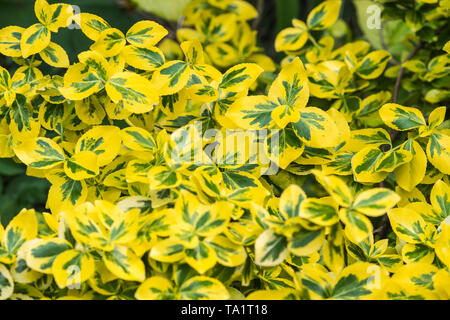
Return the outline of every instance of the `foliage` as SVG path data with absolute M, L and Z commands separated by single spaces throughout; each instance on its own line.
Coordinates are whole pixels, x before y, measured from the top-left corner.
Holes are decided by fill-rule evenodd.
M 45 209 L 42 204 L 45 204 L 49 187 L 49 184 L 47 180 L 25 175 L 26 167 L 23 165 L 15 162 L 11 159 L 6 159 L 2 158 L 0 162 L 0 223 L 6 226 L 13 217 L 24 207 L 33 207 L 39 210 L 43 210 Z
M 0 299 L 450 299 L 450 131 L 444 103 L 448 102 L 450 48 L 440 35 L 448 33 L 449 1 L 385 1 L 384 19 L 402 18 L 412 31 L 410 51 L 391 54 L 387 49 L 372 49 L 369 42 L 358 38 L 341 44 L 333 29 L 339 18 L 341 0 L 326 0 L 312 9 L 305 20 L 296 19 L 276 36 L 275 49 L 286 54 L 279 66 L 257 46 L 257 36 L 249 23 L 259 12 L 245 0 L 194 0 L 186 7 L 184 24 L 177 32 L 178 45 L 163 26 L 153 21 L 139 21 L 123 32 L 95 14 L 74 12 L 70 5 L 37 0 L 35 4 L 36 23 L 29 27 L 10 26 L 0 30 L 0 52 L 19 65 L 15 72 L 0 68 L 0 156 L 25 163 L 27 176 L 44 178 L 51 184 L 44 213 L 38 208 L 21 210 L 6 226 L 0 226 Z M 75 20 L 92 45 L 71 64 L 65 49 L 54 41 L 56 34 Z M 58 75 L 45 75 L 40 69 L 47 64 L 61 71 Z

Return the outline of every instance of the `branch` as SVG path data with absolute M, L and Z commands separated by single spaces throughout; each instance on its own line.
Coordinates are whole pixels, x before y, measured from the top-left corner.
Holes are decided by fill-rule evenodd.
M 397 103 L 398 99 L 398 93 L 399 91 L 402 78 L 405 71 L 405 67 L 401 67 L 398 74 L 395 85 L 393 96 L 393 103 Z M 419 42 L 419 43 L 408 55 L 402 63 L 402 64 L 407 61 L 411 59 L 418 51 L 422 47 L 423 43 L 421 42 Z
M 379 30 L 379 36 L 381 44 L 384 50 L 385 50 L 390 53 L 389 49 L 386 44 L 384 39 L 383 30 L 383 26 L 381 26 L 381 28 Z M 396 65 L 398 65 L 400 62 L 395 59 L 391 52 L 391 61 Z
M 393 103 L 397 103 L 398 99 L 398 94 L 400 87 L 401 80 L 405 71 L 405 67 L 401 67 L 401 68 L 397 77 L 393 96 Z M 422 42 L 419 42 L 417 46 L 411 51 L 402 63 L 402 64 L 407 61 L 409 60 L 422 48 L 423 44 Z M 438 34 L 447 27 L 448 23 L 445 23 L 434 32 Z
M 258 27 L 260 22 L 261 22 L 262 16 L 264 9 L 264 0 L 258 0 L 257 5 L 258 16 L 257 17 L 253 22 L 252 26 L 255 31 Z
M 393 98 L 393 103 L 398 103 L 398 96 L 402 79 L 405 71 L 405 68 L 402 66 L 399 71 L 396 81 L 394 89 Z M 407 61 L 411 59 L 421 48 L 423 44 L 424 43 L 420 42 L 419 43 L 408 55 L 402 63 L 402 64 Z M 394 130 L 390 129 L 391 143 L 395 140 L 399 133 L 399 131 Z

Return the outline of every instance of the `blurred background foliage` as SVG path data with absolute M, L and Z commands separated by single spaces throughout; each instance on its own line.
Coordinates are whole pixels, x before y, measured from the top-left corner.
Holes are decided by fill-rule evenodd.
M 154 20 L 164 25 L 169 31 L 169 37 L 175 39 L 176 29 L 180 25 L 183 9 L 190 0 L 77 0 L 55 1 L 49 0 L 50 3 L 63 2 L 78 6 L 82 12 L 87 12 L 101 16 L 113 26 L 125 32 L 137 21 L 145 19 Z M 12 217 L 24 207 L 44 210 L 46 197 L 49 186 L 48 182 L 44 180 L 26 176 L 24 166 L 16 163 L 10 159 L 0 159 L 0 213 L 1 223 L 6 225 Z M 254 29 L 258 29 L 259 45 L 263 47 L 268 54 L 278 61 L 282 58 L 275 53 L 273 45 L 275 37 L 278 31 L 291 25 L 291 20 L 296 17 L 304 21 L 311 9 L 324 0 L 248 0 L 260 11 L 260 17 L 251 23 Z M 380 30 L 368 28 L 366 23 L 370 15 L 366 8 L 376 2 L 367 0 L 343 0 L 343 8 L 341 12 L 341 19 L 330 31 L 340 44 L 351 39 L 364 38 L 372 43 L 376 49 L 380 49 L 384 46 L 380 38 Z M 34 0 L 0 0 L 0 28 L 12 25 L 28 27 L 37 21 L 34 14 Z M 407 35 L 411 32 L 407 25 L 400 20 L 393 20 L 383 26 L 384 44 L 399 61 L 409 50 L 405 45 Z M 77 53 L 88 49 L 92 42 L 82 34 L 81 30 L 75 29 L 60 29 L 60 32 L 52 36 L 52 40 L 65 48 L 72 64 L 76 59 Z M 14 64 L 4 56 L 0 56 L 0 64 L 14 73 Z M 55 74 L 62 71 L 42 64 L 41 68 L 44 73 Z

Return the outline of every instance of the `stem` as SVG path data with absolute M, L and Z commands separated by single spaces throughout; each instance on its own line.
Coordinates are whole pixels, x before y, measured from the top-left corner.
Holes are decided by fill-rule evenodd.
M 398 99 L 398 94 L 400 87 L 401 80 L 405 71 L 405 67 L 401 67 L 401 68 L 397 77 L 393 96 L 393 103 L 397 103 Z M 411 51 L 402 63 L 402 64 L 407 61 L 409 60 L 422 48 L 423 44 L 422 42 L 419 42 L 417 46 Z M 447 27 L 448 23 L 446 23 L 437 29 L 435 33 L 438 34 Z
M 398 103 L 398 96 L 400 88 L 401 81 L 405 71 L 405 68 L 402 66 L 399 71 L 399 73 L 397 77 L 394 89 L 393 98 L 393 103 Z M 402 63 L 402 64 L 407 61 L 411 59 L 421 48 L 423 44 L 424 43 L 420 42 L 419 43 L 408 55 Z M 399 131 L 394 130 L 390 129 L 391 143 L 395 140 L 399 133 Z
M 382 219 L 381 226 L 378 230 L 376 230 L 379 234 L 381 239 L 385 239 L 387 236 L 390 223 L 387 214 L 385 214 Z M 405 71 L 405 67 L 401 67 L 398 74 L 395 85 L 393 96 L 393 103 L 398 103 L 398 95 L 402 78 Z M 402 64 L 412 58 L 418 51 L 423 46 L 422 42 L 419 43 L 408 55 L 402 63 Z M 399 133 L 399 131 L 394 130 L 390 128 L 391 145 L 397 137 Z M 384 187 L 384 182 L 380 182 L 380 187 Z M 386 152 L 388 150 L 382 150 Z M 398 147 L 401 145 L 397 146 Z
M 257 9 L 258 15 L 256 19 L 254 21 L 252 27 L 253 25 L 253 29 L 257 29 L 261 21 L 264 8 L 264 0 L 258 0 L 257 5 Z
M 381 28 L 379 30 L 379 36 L 381 44 L 384 50 L 385 50 L 390 53 L 389 49 L 386 44 L 385 41 L 383 33 L 383 26 L 381 26 Z M 397 61 L 393 56 L 391 52 L 391 61 L 396 65 L 400 64 L 399 63 L 399 61 Z
M 397 103 L 398 99 L 398 95 L 402 78 L 404 74 L 405 70 L 405 68 L 403 67 L 401 67 L 398 74 L 395 85 L 393 96 L 393 103 Z M 418 51 L 422 46 L 423 45 L 421 41 L 409 54 L 402 63 L 402 64 L 411 59 Z
M 321 48 L 321 47 L 317 42 L 312 35 L 308 33 L 308 37 L 311 42 L 312 42 L 314 46 L 320 50 Z

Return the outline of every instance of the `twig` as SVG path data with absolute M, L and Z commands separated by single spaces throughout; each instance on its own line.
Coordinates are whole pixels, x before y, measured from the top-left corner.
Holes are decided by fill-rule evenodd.
M 379 35 L 381 44 L 384 50 L 388 51 L 390 53 L 389 49 L 386 44 L 384 39 L 383 30 L 383 26 L 381 26 L 381 28 L 379 30 Z M 398 65 L 400 62 L 394 58 L 392 54 L 391 55 L 391 61 L 396 65 Z
M 314 46 L 320 50 L 321 48 L 321 47 L 317 42 L 312 35 L 308 34 L 308 38 L 312 43 Z
M 264 0 L 258 0 L 257 5 L 258 16 L 257 17 L 253 22 L 252 26 L 255 30 L 258 28 L 259 24 L 261 21 L 264 8 Z
M 387 214 L 382 217 L 381 226 L 376 231 L 380 236 L 381 240 L 387 237 L 388 230 L 390 225 L 389 220 Z M 405 67 L 401 67 L 398 74 L 395 85 L 393 96 L 393 103 L 398 103 L 398 95 L 402 78 L 405 71 Z M 402 64 L 407 61 L 411 59 L 421 48 L 424 43 L 420 42 L 408 55 L 403 61 Z M 398 137 L 399 131 L 391 129 L 390 132 L 391 144 Z M 384 181 L 379 183 L 380 187 L 384 187 Z M 386 152 L 388 150 L 382 150 Z
M 402 66 L 399 71 L 396 81 L 394 89 L 393 98 L 393 103 L 398 103 L 398 96 L 402 79 L 405 71 L 405 68 Z M 421 48 L 423 44 L 421 41 L 408 55 L 402 63 L 402 64 L 407 61 L 411 59 Z M 390 132 L 391 142 L 395 140 L 399 133 L 399 131 L 393 130 L 391 128 Z
M 405 67 L 401 67 L 401 68 L 397 77 L 393 95 L 393 103 L 397 103 L 398 99 L 398 95 L 402 78 L 405 71 Z M 407 61 L 409 60 L 422 48 L 423 44 L 422 42 L 419 42 L 417 46 L 411 51 L 402 63 L 402 64 Z M 447 27 L 448 23 L 446 23 L 443 25 L 434 32 L 438 34 Z
M 387 214 L 382 217 L 381 226 L 374 232 L 379 234 L 381 239 L 383 239 L 387 237 L 390 224 L 389 218 L 388 218 Z M 402 66 L 399 71 L 396 81 L 394 89 L 393 98 L 393 103 L 398 103 L 398 95 L 402 78 L 406 69 Z M 402 64 L 410 59 L 422 48 L 423 44 L 421 41 L 416 46 L 408 55 L 403 61 Z M 392 129 L 390 130 L 391 144 L 395 140 L 399 133 L 400 132 Z M 447 26 L 447 22 L 443 25 L 435 32 L 438 34 Z M 380 37 L 383 47 L 385 47 L 384 41 L 382 36 L 382 32 L 380 30 Z M 384 180 L 379 185 L 380 187 L 384 187 Z M 387 151 L 386 149 L 382 151 Z
M 396 81 L 393 96 L 393 103 L 397 103 L 398 101 L 398 95 L 402 78 L 405 71 L 405 68 L 402 66 L 399 71 Z M 422 47 L 423 43 L 421 41 L 408 55 L 402 63 L 402 64 L 411 59 L 418 51 Z
M 177 22 L 177 30 L 182 28 L 185 20 L 185 16 L 181 16 Z

